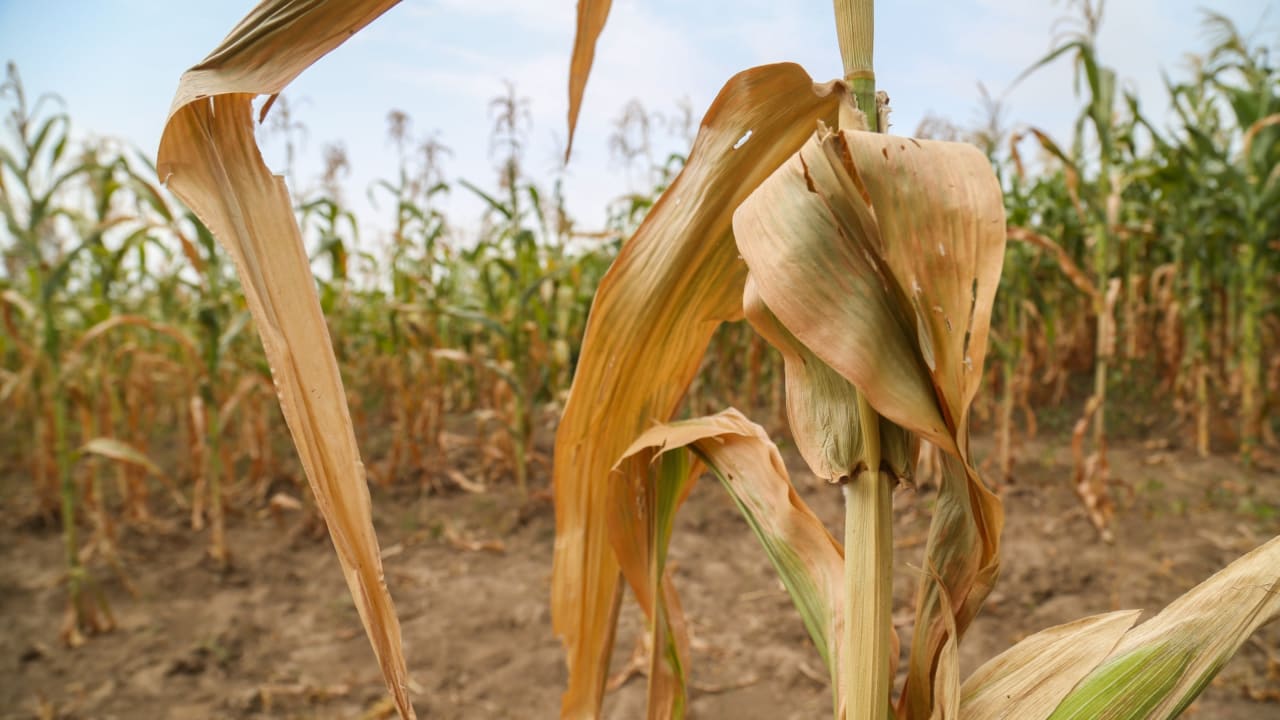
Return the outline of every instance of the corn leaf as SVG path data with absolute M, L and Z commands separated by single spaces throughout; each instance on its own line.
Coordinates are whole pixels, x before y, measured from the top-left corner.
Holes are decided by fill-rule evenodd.
M 577 25 L 569 75 L 568 140 L 566 145 L 565 160 L 569 158 L 586 84 L 593 64 L 597 40 L 604 26 L 611 7 L 611 0 L 578 0 L 577 9 Z
M 864 132 L 830 132 L 823 129 L 755 192 L 734 216 L 735 237 L 765 305 L 804 346 L 855 386 L 879 414 L 933 442 L 947 453 L 917 604 L 917 621 L 906 688 L 899 706 L 900 718 L 928 718 L 932 708 L 931 684 L 949 633 L 938 592 L 948 592 L 956 632 L 963 633 L 996 579 L 1002 513 L 998 499 L 987 490 L 968 459 L 968 411 L 981 380 L 992 306 L 1003 257 L 1005 233 L 1001 190 L 986 157 L 966 144 L 923 141 Z
M 819 118 L 832 122 L 847 94 L 842 83 L 815 84 L 797 64 L 778 64 L 749 69 L 730 79 L 705 115 L 685 168 L 655 205 L 601 281 L 592 306 L 575 377 L 556 438 L 554 470 L 556 522 L 552 607 L 554 628 L 566 645 L 570 682 L 561 702 L 563 717 L 598 717 L 616 620 L 619 565 L 609 544 L 608 529 L 613 522 L 607 492 L 610 470 L 634 438 L 655 422 L 670 419 L 696 371 L 712 334 L 720 322 L 740 317 L 746 268 L 737 255 L 730 230 L 733 209 L 808 138 Z
M 628 457 L 645 453 L 668 453 L 686 447 L 712 470 L 734 501 L 774 564 L 833 680 L 833 693 L 838 693 L 838 663 L 842 621 L 843 555 L 840 545 L 796 493 L 779 452 L 763 429 L 732 408 L 716 415 L 656 426 L 643 433 L 624 454 Z M 838 695 L 833 702 L 841 708 Z
M 687 633 L 673 583 L 666 573 L 666 559 L 676 511 L 687 497 L 701 468 L 684 453 L 672 453 L 656 458 L 654 452 L 644 449 L 621 460 L 614 480 L 610 482 L 611 505 L 619 521 L 610 527 L 610 540 L 621 569 L 649 623 L 651 661 L 648 677 L 648 717 L 654 720 L 682 717 L 687 695 L 685 675 L 689 657 Z
M 1184 711 L 1256 629 L 1280 616 L 1280 535 L 1247 554 L 1174 601 L 1153 618 L 1128 631 L 1105 660 L 1082 680 L 1049 717 L 1053 720 L 1128 720 L 1174 718 Z
M 1085 271 L 1078 266 L 1063 247 L 1049 238 L 1028 228 L 1015 226 L 1007 228 L 1008 238 L 1021 241 L 1045 251 L 1052 257 L 1068 280 L 1089 298 L 1092 303 L 1100 303 L 1100 296 L 1098 290 Z
M 83 444 L 80 449 L 80 454 L 94 454 L 118 462 L 134 465 L 160 478 L 166 477 L 163 471 L 149 456 L 126 442 L 115 438 L 105 437 L 97 437 L 91 439 Z
M 255 143 L 251 104 L 256 95 L 276 95 L 303 70 L 388 9 L 395 0 L 267 0 L 258 5 L 206 59 L 183 74 L 161 141 L 157 169 L 172 191 L 194 211 L 232 257 L 271 367 L 279 400 L 319 508 L 326 521 L 351 592 L 401 717 L 412 718 L 398 621 L 384 581 L 378 546 L 371 519 L 369 494 L 339 373 L 284 179 L 270 174 Z
M 1078 682 L 1110 654 L 1125 633 L 1138 619 L 1140 611 L 1120 611 L 1085 618 L 1044 630 L 1025 639 L 986 663 L 966 679 L 961 690 L 960 717 L 965 720 L 1045 720 Z
M 821 132 L 756 192 L 735 216 L 734 228 L 743 258 L 754 271 L 764 303 L 800 341 L 862 391 L 881 414 L 955 454 L 968 453 L 956 443 L 967 423 L 968 406 L 980 383 L 991 310 L 1003 256 L 1004 240 L 1002 196 L 985 156 L 967 144 L 923 141 L 864 132 Z
M 940 606 L 939 620 L 944 629 L 944 639 L 938 654 L 937 670 L 932 678 L 933 705 L 929 716 L 931 720 L 957 720 L 960 716 L 960 706 L 962 690 L 959 678 L 959 632 L 955 624 L 956 613 L 950 603 L 947 593 L 943 592 L 938 594 L 938 602 Z M 930 578 L 935 586 L 941 587 L 946 583 L 944 579 L 935 575 Z
M 999 572 L 999 544 L 1004 512 L 999 498 L 987 489 L 974 468 L 953 455 L 943 454 L 941 477 L 925 551 L 925 565 L 932 572 L 921 577 L 917 592 L 915 628 L 908 663 L 907 680 L 899 700 L 898 718 L 925 718 L 933 705 L 932 692 L 935 676 L 946 663 L 940 657 L 954 632 L 963 635 L 993 588 Z M 958 691 L 953 701 L 960 702 Z
M 92 326 L 79 337 L 68 353 L 69 359 L 65 362 L 71 366 L 84 361 L 84 354 L 88 346 L 108 333 L 120 327 L 141 327 L 171 339 L 182 351 L 186 362 L 193 368 L 196 364 L 199 354 L 193 341 L 186 332 L 174 325 L 155 321 L 140 315 L 121 314 L 115 315 Z

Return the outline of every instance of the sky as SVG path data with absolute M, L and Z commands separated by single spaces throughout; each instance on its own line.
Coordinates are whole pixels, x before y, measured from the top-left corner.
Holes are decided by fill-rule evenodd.
M 444 165 L 445 176 L 493 188 L 497 174 L 488 141 L 493 122 L 489 104 L 509 80 L 529 103 L 531 124 L 523 163 L 531 176 L 546 181 L 557 171 L 565 135 L 568 65 L 575 24 L 575 0 L 406 0 L 303 74 L 285 93 L 306 130 L 295 172 L 303 191 L 317 187 L 323 146 L 341 141 L 352 166 L 342 191 L 367 226 L 386 228 L 387 209 L 371 206 L 367 191 L 374 179 L 395 174 L 395 150 L 387 138 L 387 112 L 396 108 L 409 114 L 416 137 L 433 136 L 452 150 Z M 569 209 L 585 231 L 602 227 L 606 202 L 644 184 L 610 155 L 607 140 L 626 102 L 637 99 L 649 110 L 674 115 L 683 101 L 698 119 L 725 81 L 741 69 L 770 62 L 797 61 L 819 82 L 842 74 L 831 0 L 615 0 L 587 89 L 571 164 L 563 171 Z M 121 138 L 153 156 L 181 72 L 202 59 L 255 3 L 249 0 L 0 0 L 0 60 L 16 62 L 29 94 L 53 92 L 62 97 L 79 134 Z M 1071 10 L 1060 0 L 900 0 L 877 3 L 875 54 L 877 82 L 891 96 L 893 131 L 910 135 L 925 114 L 942 115 L 962 125 L 980 121 L 979 81 L 997 96 L 1051 47 L 1055 22 Z M 1276 0 L 1111 0 L 1106 6 L 1097 52 L 1157 119 L 1167 114 L 1161 72 L 1179 76 L 1186 71 L 1185 54 L 1206 49 L 1200 9 L 1208 6 L 1274 46 L 1280 34 Z M 1073 95 L 1071 66 L 1065 59 L 1033 75 L 1005 95 L 1007 122 L 1035 125 L 1065 139 L 1081 104 Z M 484 207 L 457 185 L 444 205 L 454 224 L 477 225 Z M 265 157 L 280 172 L 284 156 L 278 140 L 265 139 Z

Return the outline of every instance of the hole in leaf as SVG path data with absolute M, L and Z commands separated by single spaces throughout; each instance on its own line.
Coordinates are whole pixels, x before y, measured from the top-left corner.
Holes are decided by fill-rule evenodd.
M 753 131 L 749 129 L 738 139 L 732 147 L 732 149 L 736 150 L 745 145 L 752 135 Z

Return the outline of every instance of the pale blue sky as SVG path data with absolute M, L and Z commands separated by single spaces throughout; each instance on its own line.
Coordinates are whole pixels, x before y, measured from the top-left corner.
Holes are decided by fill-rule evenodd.
M 494 173 L 488 155 L 489 101 L 509 78 L 531 102 L 533 125 L 526 165 L 535 177 L 548 178 L 564 131 L 567 65 L 574 26 L 574 0 L 407 0 L 301 76 L 287 92 L 310 131 L 298 171 L 304 189 L 316 183 L 322 144 L 342 140 L 354 166 L 344 192 L 364 217 L 372 213 L 364 194 L 372 178 L 393 173 L 393 152 L 385 137 L 387 110 L 398 108 L 409 112 L 419 133 L 435 132 L 453 151 L 445 173 L 491 187 Z M 624 103 L 636 97 L 652 110 L 670 111 L 686 97 L 698 118 L 728 76 L 749 66 L 783 60 L 799 62 L 819 81 L 841 74 L 831 0 L 737 0 L 615 0 L 587 93 L 567 183 L 571 211 L 588 227 L 602 224 L 604 202 L 628 190 L 627 174 L 608 160 L 607 136 Z M 120 137 L 153 154 L 180 73 L 210 51 L 253 3 L 249 0 L 0 0 L 0 60 L 16 60 L 30 92 L 56 91 L 64 98 L 79 132 Z M 1068 10 L 1064 3 L 1047 0 L 900 0 L 878 3 L 875 61 L 879 84 L 891 94 L 895 131 L 910 134 L 927 111 L 967 123 L 977 118 L 976 84 L 981 81 L 997 94 L 1050 47 L 1052 23 Z M 1210 6 L 1275 44 L 1279 22 L 1273 0 L 1110 0 L 1099 42 L 1100 55 L 1159 117 L 1164 110 L 1160 71 L 1181 74 L 1183 54 L 1205 48 L 1198 8 Z M 1065 134 L 1077 110 L 1067 61 L 1026 80 L 1008 99 L 1008 119 Z M 481 209 L 460 187 L 448 205 L 459 224 L 473 224 Z M 280 157 L 268 147 L 269 162 Z

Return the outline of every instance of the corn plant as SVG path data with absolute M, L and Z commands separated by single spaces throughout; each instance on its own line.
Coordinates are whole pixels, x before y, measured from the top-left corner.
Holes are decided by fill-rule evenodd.
M 1260 618 L 1275 613 L 1274 540 L 1186 596 L 1156 619 L 1129 632 L 1136 615 L 1105 616 L 1046 631 L 981 669 L 961 687 L 955 646 L 995 580 L 1001 510 L 968 460 L 968 411 L 977 387 L 1005 236 L 998 187 L 984 158 L 950 144 L 897 140 L 859 130 L 880 124 L 870 60 L 870 8 L 835 4 L 848 85 L 815 86 L 800 72 L 791 87 L 767 76 L 781 67 L 756 68 L 731 79 L 706 115 L 686 167 L 619 255 L 596 297 L 582 358 L 557 439 L 557 523 L 555 619 L 569 651 L 570 681 L 562 712 L 566 717 L 597 716 L 618 605 L 620 575 L 631 586 L 651 625 L 650 716 L 682 713 L 688 654 L 678 602 L 664 565 L 674 513 L 687 494 L 696 462 L 707 463 L 732 495 L 779 571 L 833 679 L 833 713 L 838 717 L 1101 717 L 1166 717 L 1181 711 Z M 762 431 L 735 412 L 649 428 L 652 418 L 670 416 L 716 324 L 742 313 L 787 359 L 788 411 L 797 445 L 814 474 L 845 485 L 846 521 L 844 552 L 803 507 Z M 927 551 L 905 688 L 891 704 L 890 609 L 885 580 L 892 551 L 885 480 L 908 477 L 915 437 L 924 437 L 948 453 Z M 609 3 L 581 3 L 571 98 L 580 98 L 586 65 Z M 1202 626 L 1225 595 L 1237 600 L 1223 635 L 1178 626 Z M 1236 593 L 1227 577 L 1258 572 L 1263 580 L 1256 593 Z M 1083 651 L 1060 666 L 1044 662 L 1066 647 Z M 693 457 L 657 460 L 657 455 L 690 445 Z M 1106 258 L 1104 226 L 1095 235 Z M 830 92 L 838 107 L 821 105 Z
M 1274 278 L 1275 266 L 1267 246 L 1280 234 L 1280 122 L 1280 82 L 1264 48 L 1251 49 L 1233 23 L 1221 14 L 1207 13 L 1205 22 L 1217 44 L 1208 53 L 1203 78 L 1233 115 L 1231 124 L 1239 134 L 1211 147 L 1214 153 L 1204 160 L 1212 164 L 1219 175 L 1218 182 L 1232 202 L 1228 210 L 1234 232 L 1229 236 L 1235 241 L 1235 268 L 1239 276 L 1239 295 L 1237 312 L 1240 378 L 1240 452 L 1246 462 L 1251 462 L 1260 442 L 1264 394 L 1262 358 L 1262 321 L 1266 278 Z
M 957 645 L 997 579 L 1002 508 L 978 473 L 969 444 L 970 412 L 980 384 L 1005 243 L 1006 221 L 1000 185 L 985 154 L 966 144 L 885 135 L 888 97 L 877 91 L 872 64 L 871 2 L 835 2 L 845 79 L 817 84 L 798 66 L 784 63 L 748 69 L 730 79 L 706 113 L 685 166 L 645 217 L 599 284 L 557 439 L 554 471 L 557 533 L 553 574 L 553 620 L 566 645 L 570 681 L 561 706 L 564 718 L 599 716 L 624 579 L 646 614 L 651 642 L 649 716 L 681 716 L 687 697 L 688 639 L 682 611 L 665 561 L 674 515 L 704 465 L 724 484 L 776 567 L 832 677 L 832 716 L 852 718 L 1001 717 L 1172 717 L 1184 709 L 1253 630 L 1280 612 L 1280 538 L 1264 544 L 1139 626 L 1136 611 L 1093 617 L 1033 635 L 961 681 Z M 393 0 L 264 1 L 206 59 L 183 75 L 162 140 L 157 167 L 173 192 L 190 206 L 233 258 L 275 379 L 282 408 L 387 683 L 402 717 L 412 717 L 397 621 L 383 580 L 364 473 L 328 331 L 286 187 L 263 164 L 252 133 L 255 95 L 275 96 L 305 68 L 387 10 Z M 846 512 L 842 546 L 795 494 L 780 456 L 764 431 L 736 411 L 671 423 L 717 325 L 742 318 L 784 357 L 787 415 L 801 455 L 815 474 L 842 488 Z M 909 478 L 921 438 L 943 451 L 942 479 L 921 571 L 904 685 L 894 698 L 897 643 L 892 623 L 892 486 Z M 570 76 L 570 139 L 609 1 L 582 0 Z M 1105 220 L 1089 217 L 1105 256 Z
M 115 621 L 86 561 L 95 550 L 123 576 L 114 542 L 114 520 L 110 517 L 100 458 L 117 462 L 125 502 L 139 515 L 138 482 L 127 482 L 128 466 L 163 475 L 147 455 L 116 435 L 122 428 L 117 368 L 106 360 L 111 354 L 90 354 L 86 348 L 115 328 L 140 325 L 165 330 L 141 317 L 115 313 L 127 300 L 121 289 L 124 258 L 146 247 L 148 229 L 131 203 L 133 173 L 124 155 L 109 147 L 86 146 L 77 154 L 69 140 L 70 122 L 65 112 L 45 112 L 53 96 L 42 96 L 30 104 L 16 70 L 11 64 L 1 91 L 15 100 L 0 154 L 0 210 L 13 243 L 5 254 L 4 320 L 8 339 L 17 351 L 19 368 L 0 390 L 7 407 L 24 408 L 35 419 L 29 450 L 39 514 L 56 508 L 62 528 L 69 605 L 60 637 L 69 645 L 82 644 L 86 635 L 111 629 Z M 78 525 L 83 513 L 92 517 L 95 533 L 87 544 L 81 543 Z
M 1099 62 L 1096 51 L 1096 36 L 1102 20 L 1104 0 L 1079 0 L 1078 26 L 1063 37 L 1058 46 L 1024 73 L 1023 77 L 1067 54 L 1073 54 L 1078 85 L 1081 74 L 1085 78 L 1088 92 L 1087 102 L 1076 124 L 1072 145 L 1068 152 L 1041 130 L 1031 129 L 1043 148 L 1063 164 L 1068 175 L 1073 204 L 1088 227 L 1094 292 L 1091 296 L 1095 321 L 1094 358 L 1094 388 L 1078 426 L 1077 436 L 1081 437 L 1086 426 L 1092 425 L 1093 453 L 1083 462 L 1077 462 L 1078 487 L 1086 488 L 1087 503 L 1091 506 L 1090 517 L 1103 537 L 1108 537 L 1109 513 L 1094 510 L 1110 504 L 1106 487 L 1109 471 L 1106 452 L 1106 403 L 1110 363 L 1115 352 L 1116 336 L 1115 307 L 1123 280 L 1112 277 L 1116 253 L 1114 235 L 1119 219 L 1124 183 L 1118 171 L 1115 111 L 1117 79 L 1115 71 Z M 1087 145 L 1086 129 L 1091 129 L 1094 145 Z

